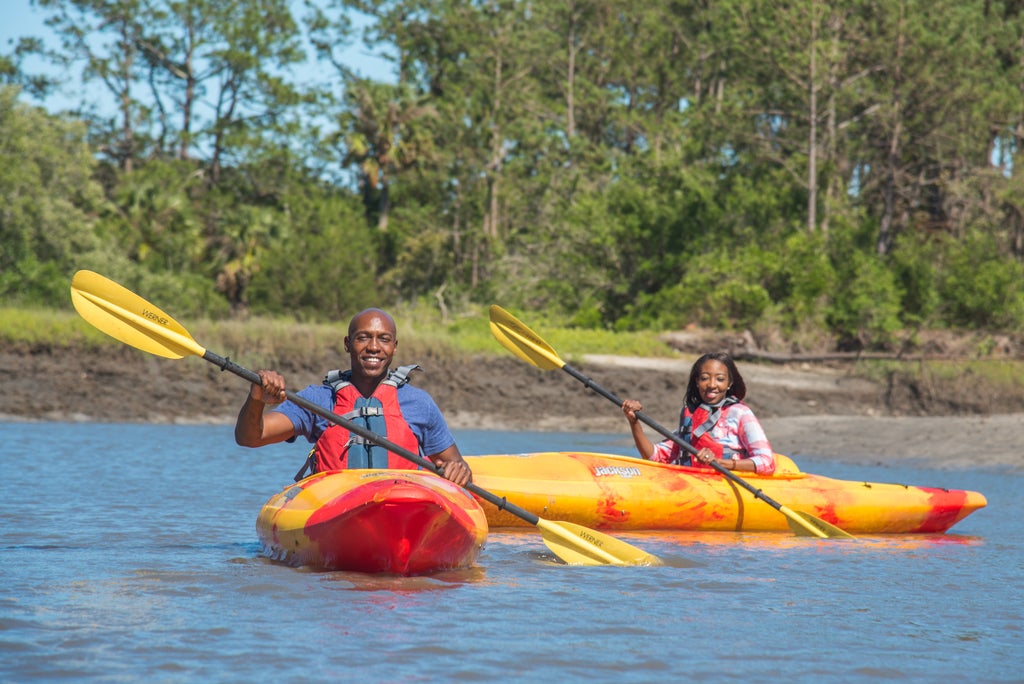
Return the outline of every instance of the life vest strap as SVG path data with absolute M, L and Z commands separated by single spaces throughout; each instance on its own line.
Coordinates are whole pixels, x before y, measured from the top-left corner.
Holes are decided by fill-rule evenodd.
M 388 376 L 381 384 L 386 384 L 391 385 L 397 388 L 409 382 L 411 373 L 415 371 L 422 371 L 422 367 L 417 364 L 411 364 L 398 367 L 393 370 L 389 371 Z M 323 384 L 332 387 L 335 393 L 341 388 L 351 384 L 351 370 L 344 370 L 336 369 L 328 372 L 324 377 Z
M 315 473 L 316 467 L 315 448 L 312 448 L 309 452 L 303 464 L 303 465 L 294 477 L 294 481 L 298 482 L 306 477 L 307 472 L 311 474 Z

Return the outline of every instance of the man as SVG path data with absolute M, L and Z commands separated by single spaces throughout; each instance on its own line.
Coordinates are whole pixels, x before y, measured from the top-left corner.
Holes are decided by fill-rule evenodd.
M 298 393 L 304 398 L 377 433 L 415 453 L 425 454 L 439 469 L 443 477 L 461 486 L 471 482 L 471 474 L 438 407 L 427 392 L 408 384 L 408 374 L 417 366 L 403 367 L 391 372 L 390 365 L 398 344 L 396 323 L 384 310 L 370 308 L 352 317 L 343 345 L 350 356 L 350 371 L 329 373 L 324 384 L 308 386 Z M 261 370 L 261 385 L 253 385 L 236 421 L 235 438 L 240 446 L 257 447 L 302 436 L 315 445 L 310 457 L 314 472 L 333 469 L 366 467 L 416 468 L 414 464 L 287 400 L 285 379 L 275 371 Z M 278 405 L 266 412 L 267 405 Z

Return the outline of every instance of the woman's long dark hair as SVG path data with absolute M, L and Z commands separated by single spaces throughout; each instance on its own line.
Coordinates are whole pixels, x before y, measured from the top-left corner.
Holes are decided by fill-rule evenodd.
M 738 401 L 742 401 L 746 394 L 746 385 L 731 355 L 727 351 L 705 353 L 692 366 L 686 393 L 686 404 L 692 408 L 699 406 L 702 401 L 697 385 L 698 379 L 705 361 L 714 360 L 720 362 L 726 366 L 729 374 L 730 384 L 726 397 L 734 397 Z

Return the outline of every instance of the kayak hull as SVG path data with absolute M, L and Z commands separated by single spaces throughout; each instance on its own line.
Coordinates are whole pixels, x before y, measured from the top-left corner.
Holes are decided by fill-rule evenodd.
M 582 452 L 549 452 L 514 455 L 467 456 L 475 484 L 537 515 L 605 530 L 790 531 L 787 517 L 766 502 L 712 470 L 655 463 L 631 457 Z M 774 475 L 737 474 L 776 503 L 794 511 L 808 513 L 855 535 L 942 533 L 987 503 L 984 496 L 976 492 L 904 485 L 839 480 L 801 472 L 788 457 L 777 455 L 778 466 Z M 486 502 L 482 503 L 491 527 L 522 526 L 522 521 Z
M 433 474 L 416 470 L 354 469 L 318 473 L 284 489 L 263 506 L 257 518 L 257 531 L 265 553 L 272 558 L 296 566 L 308 566 L 322 570 L 337 570 L 404 575 L 420 575 L 472 565 L 487 539 L 488 525 L 484 512 L 476 500 L 463 489 Z

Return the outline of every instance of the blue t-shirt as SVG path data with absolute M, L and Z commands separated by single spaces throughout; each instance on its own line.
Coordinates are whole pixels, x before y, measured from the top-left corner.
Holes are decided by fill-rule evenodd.
M 452 446 L 455 441 L 440 410 L 430 395 L 425 391 L 409 384 L 404 384 L 397 389 L 398 403 L 403 415 L 417 439 L 422 455 L 433 456 Z M 303 436 L 311 443 L 316 442 L 325 429 L 334 423 L 288 400 L 272 410 L 284 414 L 291 420 L 297 436 Z M 334 411 L 332 387 L 321 384 L 312 384 L 298 392 L 299 396 L 330 411 Z

